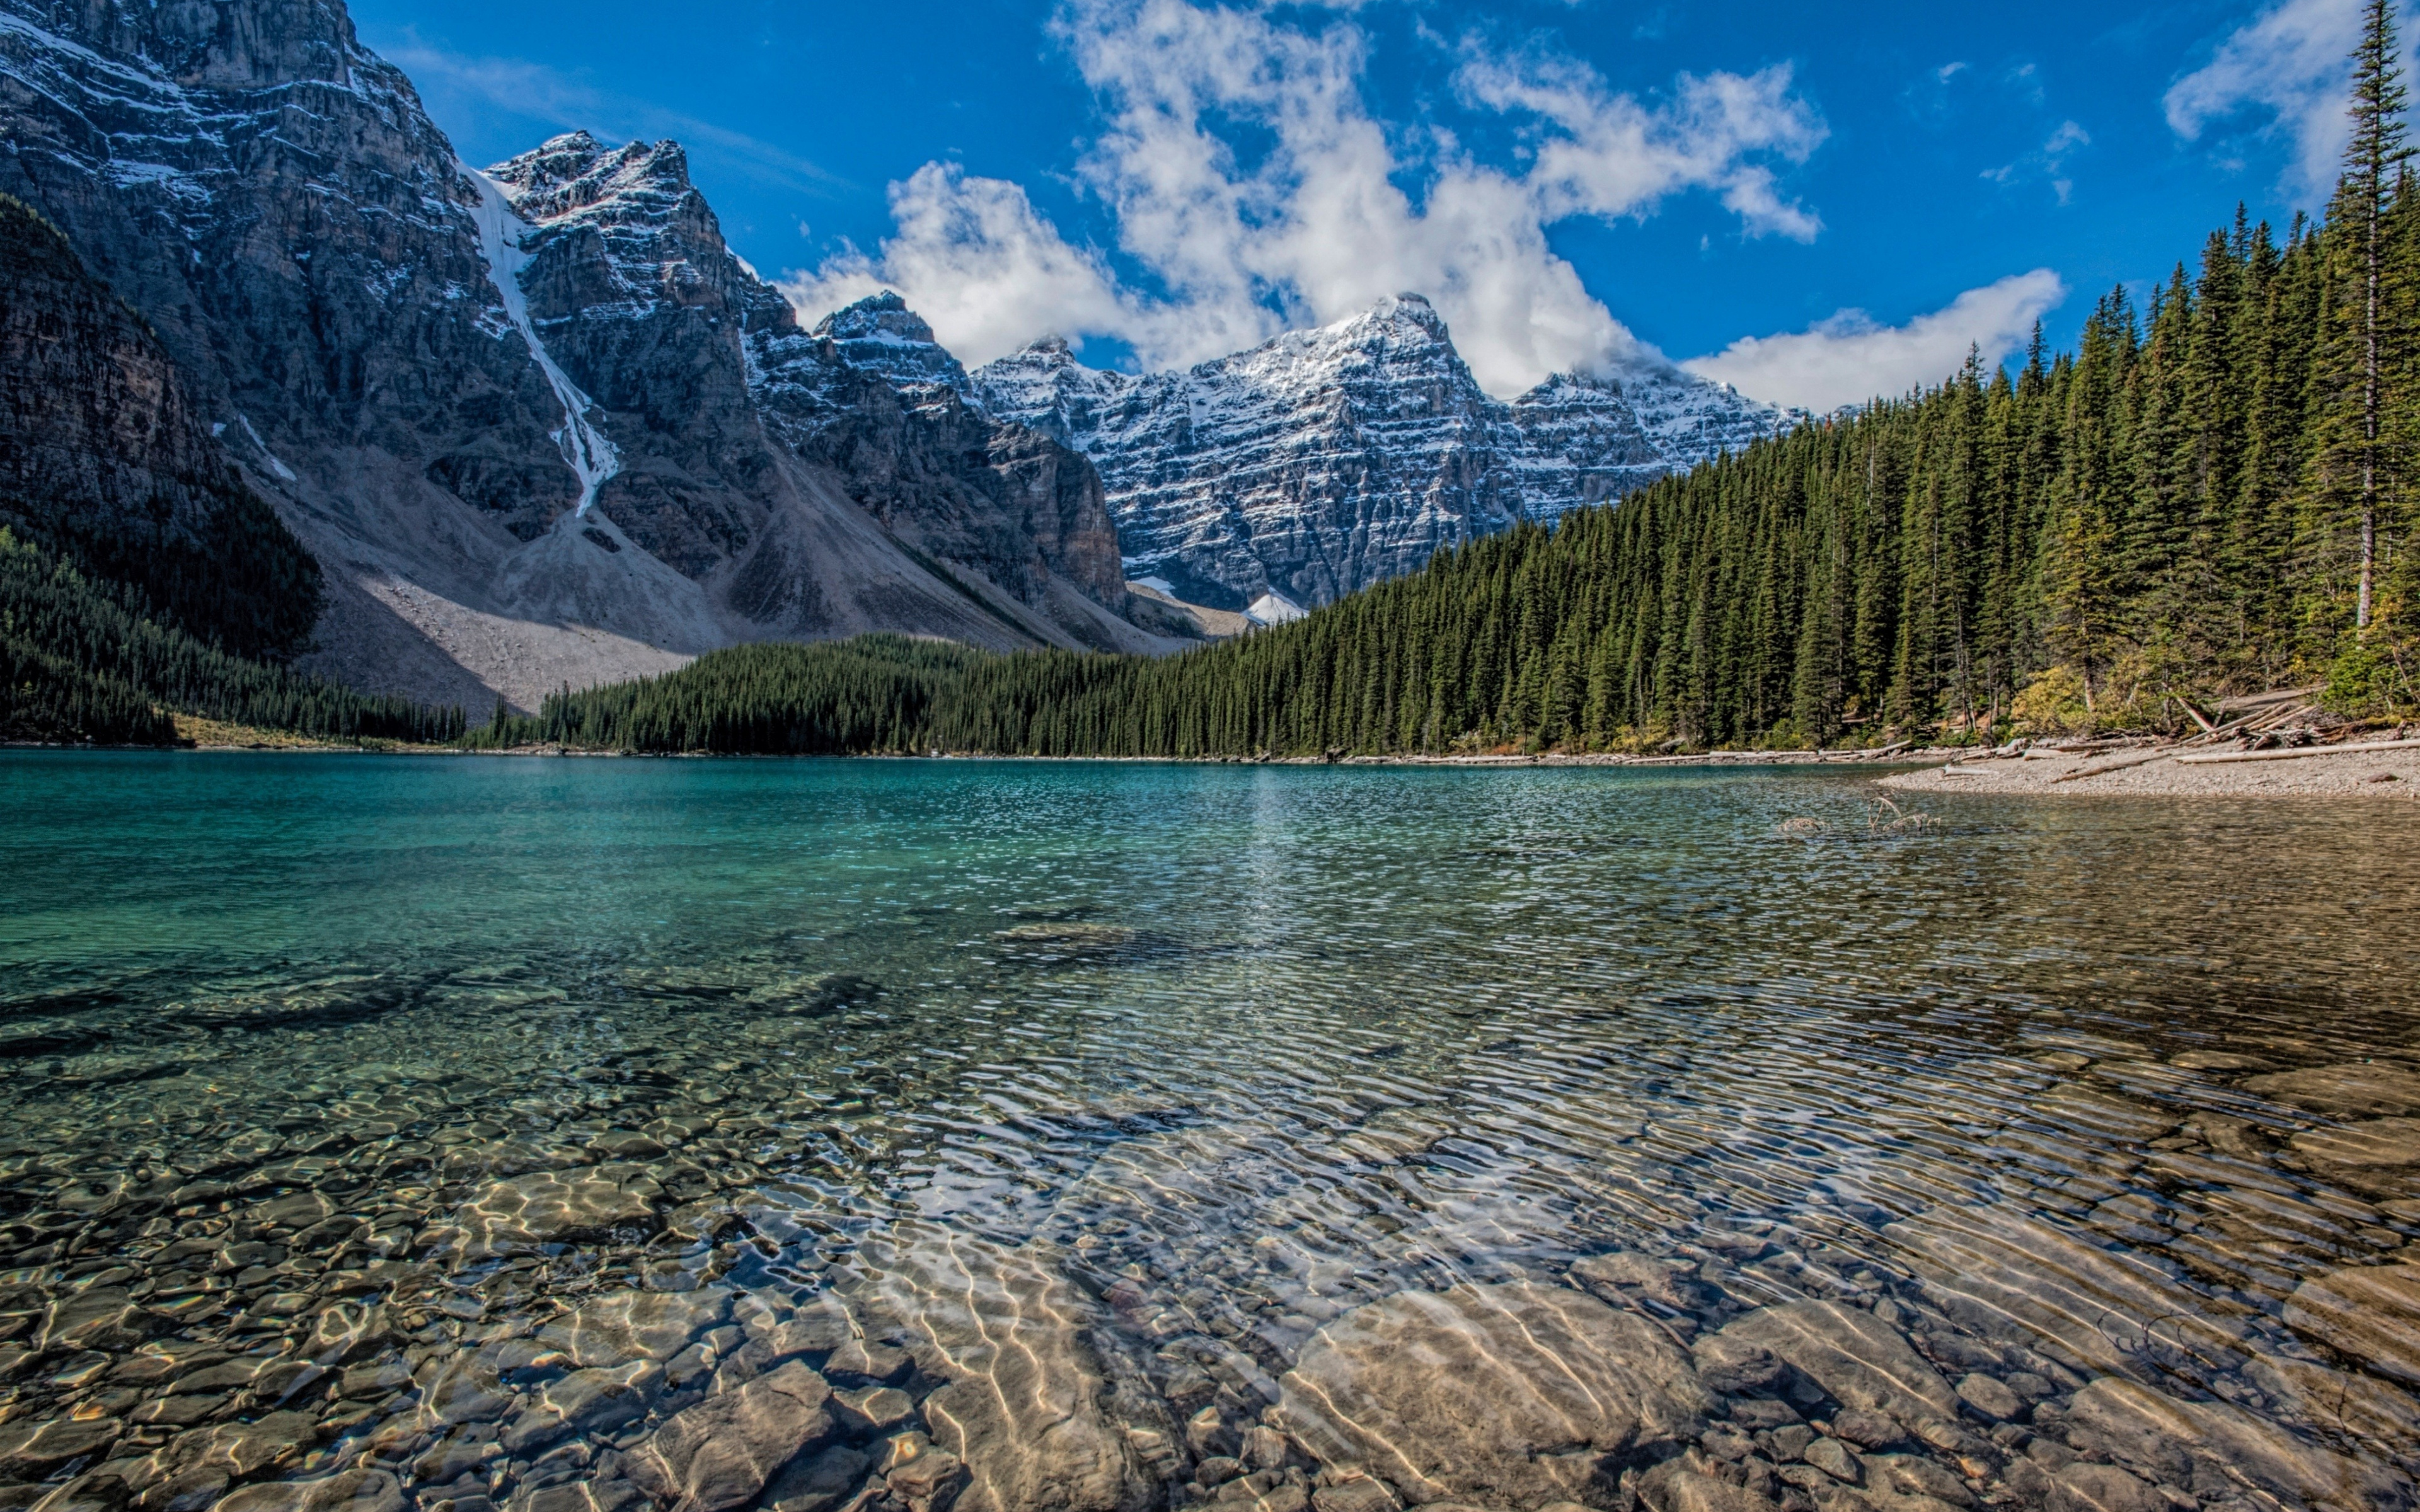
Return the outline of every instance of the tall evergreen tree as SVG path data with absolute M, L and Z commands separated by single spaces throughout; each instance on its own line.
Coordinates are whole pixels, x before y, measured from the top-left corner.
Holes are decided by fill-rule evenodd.
M 2406 91 L 2402 85 L 2392 0 L 2366 0 L 2364 37 L 2356 54 L 2351 113 L 2353 131 L 2347 148 L 2345 192 L 2354 206 L 2352 231 L 2358 241 L 2361 276 L 2361 426 L 2358 598 L 2355 627 L 2366 630 L 2370 624 L 2375 568 L 2385 355 L 2382 350 L 2386 266 L 2385 224 L 2397 169 L 2411 154 L 2405 141 Z

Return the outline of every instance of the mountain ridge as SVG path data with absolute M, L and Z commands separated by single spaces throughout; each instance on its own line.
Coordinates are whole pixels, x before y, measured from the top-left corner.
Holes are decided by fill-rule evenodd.
M 271 0 L 144 9 L 0 0 L 0 185 L 58 224 L 87 267 L 153 326 L 218 446 L 323 567 L 327 600 L 306 664 L 364 687 L 478 708 L 500 695 L 529 708 L 551 688 L 664 671 L 701 650 L 739 640 L 902 629 L 988 645 L 1157 650 L 1178 643 L 1133 624 L 1109 522 L 1081 456 L 984 415 L 936 419 L 806 340 L 784 362 L 826 376 L 771 394 L 740 336 L 804 337 L 785 301 L 730 254 L 675 144 L 550 143 L 560 160 L 508 186 L 465 169 L 401 72 L 363 47 L 336 0 Z M 845 402 L 772 413 L 809 387 Z
M 1169 581 L 1183 596 L 1221 609 L 1242 608 L 1264 594 L 1311 606 L 1419 567 L 1437 549 L 1621 494 L 1783 429 L 1803 417 L 1677 370 L 1641 368 L 1615 376 L 1557 375 L 1508 404 L 1480 389 L 1430 301 L 1409 292 L 1325 327 L 1285 332 L 1260 346 L 1177 372 L 1134 375 L 1083 366 L 1065 341 L 1050 337 L 974 371 L 971 383 L 990 412 L 1051 433 L 1094 459 L 1120 524 L 1131 575 Z

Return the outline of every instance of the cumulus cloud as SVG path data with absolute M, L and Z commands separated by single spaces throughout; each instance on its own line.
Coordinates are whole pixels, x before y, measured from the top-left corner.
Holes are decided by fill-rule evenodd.
M 976 362 L 1014 349 L 1039 332 L 1105 332 L 1128 330 L 1140 313 L 1096 253 L 1072 246 L 1035 210 L 1023 188 L 1012 182 L 966 175 L 959 166 L 928 163 L 905 181 L 891 186 L 890 204 L 896 229 L 878 260 L 854 252 L 828 260 L 817 273 L 793 275 L 783 285 L 795 306 L 819 315 L 891 286 L 902 289 L 954 353 Z
M 1783 191 L 1776 169 L 1806 160 L 1826 134 L 1820 115 L 1794 92 L 1789 68 L 1681 77 L 1654 101 L 1616 91 L 1585 66 L 1465 43 L 1456 60 L 1455 93 L 1466 106 L 1512 122 L 1527 150 L 1512 162 L 1482 162 L 1442 131 L 1409 137 L 1371 115 L 1362 87 L 1368 38 L 1348 17 L 1316 30 L 1282 23 L 1265 12 L 1177 0 L 1073 0 L 1059 33 L 1104 111 L 1104 126 L 1078 163 L 1078 183 L 1108 208 L 1116 230 L 1114 251 L 1072 246 L 1016 186 L 932 163 L 892 191 L 896 230 L 874 254 L 845 253 L 787 285 L 811 319 L 852 293 L 895 286 L 966 361 L 981 363 L 1044 333 L 1118 337 L 1148 366 L 1181 365 L 1241 348 L 1289 326 L 1342 319 L 1393 292 L 1420 291 L 1435 303 L 1482 386 L 1512 394 L 1555 372 L 1651 357 L 1548 245 L 1546 228 L 1562 219 L 1643 217 L 1674 193 L 1711 192 L 1737 217 L 1745 235 L 1812 239 L 1822 223 Z
M 2268 116 L 2267 130 L 2284 134 L 2293 145 L 2293 161 L 2288 176 L 2289 187 L 2316 200 L 2331 190 L 2350 131 L 2347 115 L 2351 53 L 2362 33 L 2361 0 L 2285 0 L 2226 37 L 2207 65 L 2178 79 L 2164 98 L 2170 127 L 2186 141 L 2198 140 L 2210 128 L 2249 111 Z
M 1979 347 L 1985 363 L 1994 363 L 2024 344 L 2036 320 L 2063 301 L 2067 291 L 2062 280 L 2049 270 L 2038 270 L 1964 292 L 1946 307 L 1895 327 L 1879 326 L 1862 311 L 1845 310 L 1802 332 L 1742 338 L 1720 353 L 1681 364 L 1691 372 L 1731 384 L 1756 397 L 1821 412 L 1939 382 L 1956 372 L 1971 347 Z

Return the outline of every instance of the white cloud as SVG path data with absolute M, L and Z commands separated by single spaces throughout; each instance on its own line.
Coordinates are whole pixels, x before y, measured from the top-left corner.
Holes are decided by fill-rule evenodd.
M 1546 228 L 1561 219 L 1643 217 L 1674 193 L 1714 193 L 1751 236 L 1814 237 L 1821 220 L 1782 193 L 1775 169 L 1805 160 L 1826 131 L 1782 66 L 1752 74 L 1682 75 L 1659 101 L 1616 92 L 1584 66 L 1463 46 L 1454 82 L 1463 104 L 1514 123 L 1528 150 L 1512 162 L 1481 162 L 1445 132 L 1400 133 L 1371 115 L 1361 88 L 1368 39 L 1348 18 L 1316 31 L 1280 23 L 1265 12 L 1177 0 L 1073 0 L 1058 28 L 1106 117 L 1078 168 L 1078 181 L 1113 217 L 1117 255 L 1071 246 L 1016 186 L 932 163 L 892 190 L 896 229 L 874 256 L 846 253 L 788 285 L 809 319 L 852 291 L 895 286 L 964 360 L 979 363 L 1042 334 L 1116 336 L 1148 366 L 1181 365 L 1245 347 L 1288 326 L 1342 319 L 1395 292 L 1420 291 L 1437 305 L 1481 384 L 1499 394 L 1516 393 L 1553 372 L 1639 358 L 1645 351 L 1548 245 Z
M 1939 382 L 1955 374 L 1971 347 L 1979 347 L 1985 363 L 1994 363 L 2024 344 L 2037 319 L 2064 300 L 2067 291 L 2059 276 L 2048 270 L 2038 270 L 1962 293 L 1950 305 L 1896 327 L 1879 326 L 1861 311 L 1844 310 L 1806 332 L 1741 339 L 1718 354 L 1682 363 L 1689 371 L 1731 384 L 1754 397 L 1821 412 Z
M 2226 38 L 2207 65 L 2177 80 L 2164 99 L 2170 128 L 2187 141 L 2198 140 L 2207 129 L 2248 110 L 2268 114 L 2271 130 L 2288 135 L 2294 147 L 2288 186 L 2316 201 L 2331 191 L 2350 131 L 2346 112 L 2351 67 L 2350 56 L 2362 33 L 2362 0 L 2285 0 Z
M 906 181 L 891 185 L 890 202 L 896 229 L 878 260 L 852 252 L 828 260 L 816 273 L 790 275 L 781 285 L 799 311 L 822 314 L 890 286 L 908 291 L 917 310 L 960 358 L 979 362 L 1016 348 L 1039 332 L 1108 332 L 1130 328 L 1137 313 L 1096 254 L 1071 246 L 1035 211 L 1022 187 L 1006 181 L 968 176 L 958 166 L 928 163 Z
M 2073 183 L 2066 172 L 2066 160 L 2074 151 L 2091 144 L 2090 134 L 2072 119 L 2062 121 L 2037 150 L 2012 162 L 1982 173 L 1981 177 L 2006 185 L 2038 175 L 2048 179 L 2060 205 L 2071 202 Z

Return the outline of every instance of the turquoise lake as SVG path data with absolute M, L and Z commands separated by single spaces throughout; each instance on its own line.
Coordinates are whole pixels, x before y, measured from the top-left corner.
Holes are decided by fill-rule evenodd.
M 918 1456 L 955 1457 L 938 1505 L 1009 1510 L 1079 1438 L 1110 1509 L 1221 1500 L 1341 1507 L 1344 1438 L 1304 1416 L 1299 1373 L 1331 1324 L 1391 1297 L 1559 1287 L 1654 1329 L 1707 1373 L 1709 1342 L 1812 1304 L 1879 1321 L 1960 1397 L 1874 1408 L 1902 1437 L 1865 1444 L 1853 1387 L 1781 1350 L 1771 1381 L 1709 1375 L 1713 1417 L 1666 1444 L 1581 1448 L 1588 1505 L 1636 1505 L 1680 1465 L 1795 1509 L 2073 1504 L 2105 1469 L 2167 1506 L 2407 1505 L 2420 1448 L 2420 823 L 2396 804 L 1942 798 L 1887 808 L 1866 774 L 1821 769 L 1403 769 L 943 761 L 678 761 L 3 752 L 0 791 L 0 1509 L 114 1475 L 124 1504 L 203 1506 L 257 1487 L 337 1487 L 308 1505 L 632 1507 L 661 1492 L 667 1424 L 799 1360 L 842 1390 L 903 1392 L 899 1416 L 861 1415 L 785 1451 L 734 1506 L 915 1509 Z M 2221 1448 L 2164 1449 L 2112 1427 L 2115 1396 L 2148 1390 Z M 1047 1384 L 1047 1433 L 1010 1399 L 969 1416 L 967 1384 L 1020 1369 Z M 1843 1480 L 1753 1401 L 1868 1458 Z M 629 1379 L 567 1406 L 566 1381 L 617 1368 Z M 622 1343 L 592 1358 L 569 1341 L 612 1317 Z M 841 1335 L 911 1363 L 841 1356 Z

